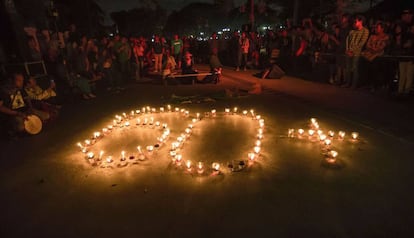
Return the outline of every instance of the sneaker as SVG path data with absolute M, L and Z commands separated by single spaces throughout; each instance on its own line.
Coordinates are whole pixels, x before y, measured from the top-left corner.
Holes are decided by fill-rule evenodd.
M 238 66 L 235 71 L 240 71 L 240 68 Z
M 83 93 L 82 98 L 85 100 L 89 100 L 90 98 L 88 95 L 84 94 Z
M 87 95 L 91 98 L 96 98 L 96 95 L 95 95 L 91 93 L 90 93 Z
M 247 71 L 247 68 L 244 68 L 243 71 Z

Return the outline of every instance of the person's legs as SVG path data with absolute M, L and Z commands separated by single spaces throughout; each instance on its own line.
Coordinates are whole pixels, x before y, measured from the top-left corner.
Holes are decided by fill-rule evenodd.
M 360 57 L 356 56 L 355 56 L 351 58 L 352 62 L 352 80 L 352 88 L 357 88 L 359 85 L 359 61 Z
M 412 86 L 414 74 L 414 62 L 410 61 L 411 62 L 407 62 L 407 67 L 406 72 L 407 70 L 406 77 L 406 82 L 405 93 L 409 94 L 412 89 Z
M 242 61 L 242 55 L 241 51 L 238 51 L 237 54 L 237 59 L 236 70 L 238 71 L 240 68 Z
M 351 84 L 352 65 L 352 57 L 350 57 L 346 56 L 345 59 L 344 76 L 344 85 L 349 87 Z
M 243 53 L 243 67 L 245 71 L 247 69 L 247 65 L 248 55 L 247 53 Z
M 405 92 L 407 77 L 407 62 L 399 62 L 399 81 L 398 92 L 399 94 L 403 94 Z
M 10 117 L 9 120 L 11 127 L 12 125 L 12 130 L 16 132 L 21 132 L 25 131 L 24 120 L 24 118 L 20 117 Z

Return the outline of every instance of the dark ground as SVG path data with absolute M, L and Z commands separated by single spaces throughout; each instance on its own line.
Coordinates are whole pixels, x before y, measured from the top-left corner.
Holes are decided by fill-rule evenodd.
M 139 166 L 116 169 L 93 168 L 83 160 L 75 144 L 108 123 L 115 114 L 148 105 L 159 107 L 168 103 L 171 94 L 182 95 L 207 94 L 227 88 L 247 88 L 256 81 L 251 72 L 234 72 L 227 70 L 220 84 L 187 86 L 133 85 L 120 94 L 101 94 L 97 99 L 65 105 L 59 120 L 48 126 L 40 135 L 3 143 L 1 152 L 0 181 L 0 237 L 306 237 L 412 237 L 413 202 L 413 108 L 411 102 L 394 101 L 380 96 L 287 77 L 280 80 L 265 80 L 263 94 L 240 98 L 225 99 L 212 103 L 184 105 L 193 112 L 236 106 L 247 109 L 254 108 L 266 119 L 266 127 L 262 158 L 253 166 L 243 172 L 210 177 L 191 176 L 171 166 L 165 148 L 158 153 L 160 157 Z M 358 144 L 347 141 L 335 144 L 345 167 L 339 169 L 325 168 L 321 163 L 323 157 L 318 143 L 283 138 L 289 128 L 305 127 L 310 117 L 317 117 L 323 128 L 359 132 L 362 139 Z M 206 150 L 221 163 L 225 162 L 220 156 L 229 149 L 219 145 L 226 144 L 238 156 L 237 148 L 243 148 L 243 142 L 251 139 L 248 132 L 240 133 L 228 127 L 226 123 L 208 126 L 208 121 L 203 121 L 199 128 L 210 128 L 194 137 L 194 146 L 186 148 L 189 157 L 195 157 Z M 183 121 L 174 119 L 169 125 L 182 127 Z M 126 139 L 120 138 L 120 145 Z

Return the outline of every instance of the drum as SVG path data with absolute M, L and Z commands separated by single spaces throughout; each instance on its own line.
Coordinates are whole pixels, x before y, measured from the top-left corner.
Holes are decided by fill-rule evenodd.
M 25 121 L 24 122 L 25 131 L 29 134 L 34 135 L 35 135 L 41 132 L 42 128 L 42 122 L 38 116 L 34 115 L 29 115 Z

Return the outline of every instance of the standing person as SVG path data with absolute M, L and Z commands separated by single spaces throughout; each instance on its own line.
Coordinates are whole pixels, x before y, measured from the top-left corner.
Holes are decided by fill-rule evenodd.
M 213 32 L 211 36 L 211 39 L 209 41 L 209 54 L 212 54 L 214 52 L 219 52 L 219 43 L 218 39 L 217 34 L 216 32 Z
M 155 66 L 154 71 L 155 73 L 162 72 L 162 60 L 164 52 L 164 47 L 159 36 L 157 35 L 155 35 L 154 42 L 152 46 L 152 52 L 154 56 L 155 60 Z
M 143 43 L 140 39 L 137 39 L 134 43 L 133 54 L 134 52 L 136 67 L 136 80 L 140 80 L 143 75 L 144 61 L 144 51 L 145 51 Z
M 362 49 L 367 41 L 369 36 L 369 30 L 364 26 L 365 18 L 364 16 L 359 15 L 355 17 L 354 26 L 355 30 L 351 30 L 347 37 L 346 42 L 346 56 L 345 79 L 345 83 L 342 87 L 349 87 L 356 88 L 359 83 L 359 63 Z
M 250 42 L 245 32 L 242 32 L 241 38 L 239 40 L 239 45 L 240 51 L 239 49 L 238 65 L 236 69 L 236 71 L 239 71 L 242 64 L 243 62 L 243 70 L 246 71 L 247 69 L 247 62 L 250 44 Z
M 351 27 L 349 21 L 349 15 L 345 14 L 341 16 L 341 22 L 339 28 L 335 28 L 335 35 L 337 39 L 339 42 L 339 44 L 335 53 L 336 55 L 336 77 L 334 83 L 338 85 L 340 85 L 344 82 L 345 78 L 344 73 L 346 57 L 345 55 L 346 47 L 346 39 L 348 35 L 352 28 Z
M 132 52 L 131 48 L 126 37 L 122 37 L 120 46 L 117 48 L 115 48 L 117 53 L 117 62 L 119 65 L 119 72 L 121 73 L 122 77 L 122 81 L 124 81 L 124 79 L 128 79 L 130 75 L 130 65 L 129 65 Z
M 376 24 L 375 29 L 375 33 L 370 36 L 367 42 L 366 49 L 362 53 L 363 57 L 368 61 L 367 63 L 368 72 L 370 76 L 369 78 L 374 81 L 369 82 L 373 88 L 374 91 L 380 87 L 385 85 L 385 77 L 386 73 L 385 70 L 388 64 L 384 64 L 385 62 L 377 58 L 384 54 L 384 49 L 389 43 L 389 37 L 384 31 L 384 24 L 380 22 Z
M 412 89 L 414 73 L 414 60 L 412 56 L 414 56 L 414 24 L 409 29 L 409 31 L 401 37 L 401 51 L 400 51 L 402 56 L 411 56 L 410 58 L 400 60 L 399 65 L 399 82 L 398 93 L 401 95 L 408 95 Z
M 175 59 L 175 62 L 177 62 L 177 68 L 181 68 L 181 62 L 183 50 L 183 42 L 179 37 L 177 34 L 175 34 L 171 43 L 171 50 L 172 54 Z

